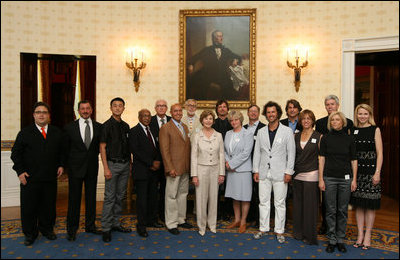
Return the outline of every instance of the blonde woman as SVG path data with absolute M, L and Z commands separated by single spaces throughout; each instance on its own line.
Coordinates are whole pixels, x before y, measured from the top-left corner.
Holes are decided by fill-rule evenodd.
M 215 116 L 213 112 L 209 110 L 204 110 L 200 116 L 200 121 L 204 128 L 198 132 L 194 133 L 191 146 L 191 173 L 192 181 L 195 186 L 196 192 L 196 210 L 197 224 L 199 228 L 199 235 L 204 236 L 206 229 L 207 223 L 212 233 L 216 233 L 217 212 L 218 186 L 224 182 L 225 172 L 224 141 L 223 140 L 222 135 L 212 128 L 212 126 L 215 120 Z
M 353 246 L 357 248 L 361 246 L 363 250 L 368 250 L 371 244 L 371 232 L 374 222 L 376 210 L 380 208 L 381 191 L 380 176 L 383 160 L 383 149 L 381 132 L 374 122 L 373 111 L 369 105 L 365 104 L 361 104 L 356 107 L 354 116 L 355 120 L 353 133 L 355 138 L 358 164 L 357 188 L 352 194 L 350 203 L 356 208 L 356 216 L 358 231 L 358 235 L 357 240 Z M 364 225 L 367 227 L 364 235 Z
M 253 145 L 253 133 L 242 127 L 243 119 L 244 119 L 242 113 L 238 111 L 231 111 L 228 115 L 228 119 L 233 128 L 233 129 L 227 132 L 225 138 L 225 165 L 227 172 L 227 180 L 225 193 L 225 197 L 232 198 L 233 202 L 234 215 L 235 217 L 234 222 L 226 227 L 229 228 L 239 227 L 239 233 L 244 233 L 246 230 L 246 220 L 250 206 L 252 191 L 252 167 L 251 156 Z
M 343 113 L 339 112 L 332 112 L 328 119 L 328 125 L 329 133 L 325 135 L 321 138 L 320 148 L 319 169 L 319 188 L 325 192 L 326 219 L 327 225 L 327 236 L 329 243 L 325 252 L 333 253 L 336 246 L 341 253 L 347 252 L 344 242 L 346 230 L 348 211 L 348 206 L 351 194 L 355 190 L 357 186 L 356 182 L 357 178 L 357 160 L 356 147 L 353 136 L 348 135 L 345 130 L 347 121 Z

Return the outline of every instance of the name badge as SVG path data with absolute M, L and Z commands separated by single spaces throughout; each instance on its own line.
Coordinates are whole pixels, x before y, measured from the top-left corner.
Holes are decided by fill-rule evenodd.
M 235 140 L 234 138 L 235 142 L 239 142 L 240 140 L 240 138 L 235 138 Z
M 311 143 L 316 143 L 317 140 L 314 138 L 312 138 L 311 141 Z
M 255 141 L 257 138 L 257 136 L 252 137 L 254 138 Z
M 350 179 L 350 175 L 348 174 L 345 175 L 345 180 L 349 180 Z
M 301 132 L 297 129 L 296 128 L 294 133 L 298 133 Z
M 160 138 L 156 137 L 157 143 L 159 140 L 158 139 Z
M 277 138 L 276 142 L 277 141 L 279 144 L 280 142 L 281 144 L 282 140 L 281 138 Z
M 354 133 L 355 135 L 358 134 L 359 130 L 355 130 Z

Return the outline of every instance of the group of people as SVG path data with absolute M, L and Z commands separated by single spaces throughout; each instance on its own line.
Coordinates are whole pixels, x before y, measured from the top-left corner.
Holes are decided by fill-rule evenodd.
M 317 120 L 311 110 L 302 110 L 299 102 L 293 99 L 288 100 L 285 108 L 288 118 L 281 120 L 282 108 L 278 103 L 271 101 L 264 105 L 262 112 L 267 121 L 267 126 L 259 121 L 261 108 L 252 104 L 247 110 L 249 123 L 243 126 L 244 116 L 239 110 L 229 111 L 229 103 L 223 99 L 216 102 L 215 112 L 205 109 L 198 119 L 196 113 L 197 101 L 192 99 L 187 100 L 184 106 L 188 114 L 183 116 L 183 106 L 177 102 L 170 107 L 171 118 L 165 114 L 168 109 L 166 100 L 157 100 L 155 104 L 156 115 L 152 116 L 148 109 L 141 109 L 138 114 L 139 123 L 132 128 L 120 118 L 126 106 L 123 99 L 115 98 L 110 102 L 111 118 L 102 124 L 91 119 L 92 109 L 90 101 L 80 101 L 78 107 L 79 119 L 65 126 L 64 131 L 50 124 L 50 108 L 46 103 L 38 102 L 34 107 L 33 115 L 35 123 L 19 132 L 12 150 L 11 158 L 21 183 L 21 219 L 26 245 L 32 245 L 40 232 L 51 241 L 57 238 L 53 230 L 56 215 L 57 178 L 68 168 L 69 195 L 67 225 L 67 239 L 74 242 L 79 225 L 80 202 L 83 182 L 85 186 L 85 231 L 102 235 L 103 241 L 111 242 L 111 231 L 131 232 L 130 228 L 122 226 L 120 216 L 130 174 L 132 173 L 136 193 L 137 233 L 144 238 L 148 236 L 146 227 L 164 228 L 163 222 L 170 233 L 176 235 L 180 234 L 179 228 L 189 229 L 194 227 L 186 221 L 187 201 L 190 179 L 195 188 L 196 199 L 195 208 L 199 235 L 203 236 L 208 228 L 212 233 L 216 233 L 217 218 L 224 218 L 233 212 L 233 221 L 226 228 L 238 228 L 238 232 L 245 233 L 249 220 L 255 221 L 260 230 L 254 235 L 254 239 L 260 239 L 270 231 L 271 201 L 273 197 L 274 229 L 278 243 L 284 243 L 284 238 L 289 182 L 292 189 L 293 209 L 293 237 L 308 244 L 317 244 L 317 227 L 320 202 L 323 222 L 319 233 L 326 233 L 329 241 L 326 251 L 331 254 L 337 247 L 340 252 L 347 252 L 344 244 L 349 201 L 356 209 L 358 236 L 353 246 L 367 250 L 371 244 L 371 234 L 376 210 L 380 208 L 380 174 L 383 158 L 382 140 L 379 128 L 375 125 L 372 108 L 362 103 L 355 108 L 354 123 L 338 111 L 339 101 L 336 96 L 330 95 L 325 98 L 326 117 Z M 100 231 L 95 225 L 96 201 L 96 192 L 99 152 L 103 164 L 105 180 L 105 191 Z

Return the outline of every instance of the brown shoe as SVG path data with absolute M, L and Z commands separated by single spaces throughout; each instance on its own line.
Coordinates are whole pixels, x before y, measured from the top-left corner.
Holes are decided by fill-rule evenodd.
M 225 228 L 227 228 L 231 229 L 232 228 L 239 227 L 240 226 L 240 222 L 235 222 L 237 223 L 234 222 L 232 223 Z
M 246 223 L 241 225 L 240 225 L 239 229 L 239 233 L 243 233 L 246 232 L 246 227 L 247 227 Z

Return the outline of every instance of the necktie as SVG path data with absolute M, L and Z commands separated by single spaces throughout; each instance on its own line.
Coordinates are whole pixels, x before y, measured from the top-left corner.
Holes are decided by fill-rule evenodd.
M 161 125 L 162 127 L 165 123 L 165 119 L 163 117 L 161 120 Z
M 152 138 L 151 134 L 149 130 L 149 128 L 150 127 L 146 126 L 147 137 L 155 149 L 155 145 Z
M 43 127 L 41 127 L 42 132 L 41 132 L 44 138 L 45 139 L 46 139 L 46 135 L 45 128 Z
M 192 117 L 190 120 L 189 118 L 189 132 L 192 132 L 193 128 L 193 121 L 194 121 Z
M 85 120 L 86 127 L 85 128 L 85 133 L 84 140 L 85 146 L 86 146 L 88 150 L 91 142 L 91 136 L 90 132 L 89 121 L 87 120 Z
M 178 127 L 181 132 L 184 139 L 185 139 L 185 133 L 182 125 L 180 124 L 178 124 Z

